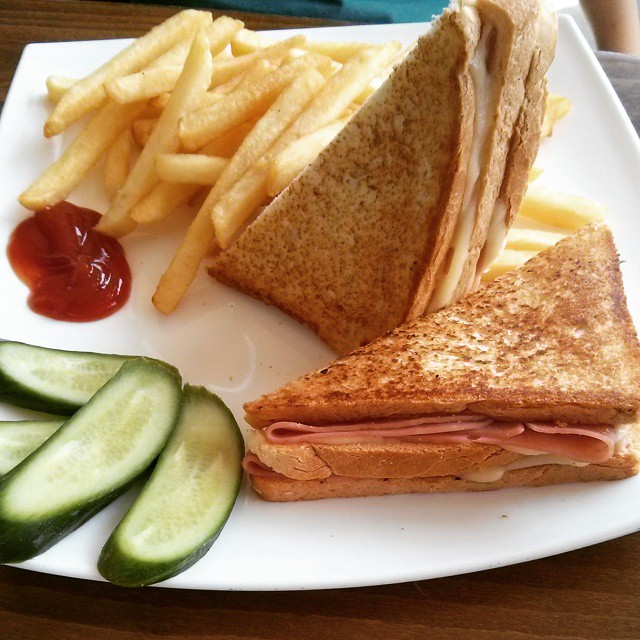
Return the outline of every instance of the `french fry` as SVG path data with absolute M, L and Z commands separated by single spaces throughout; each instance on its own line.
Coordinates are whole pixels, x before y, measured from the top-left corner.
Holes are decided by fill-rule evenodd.
M 212 211 L 212 218 L 216 232 L 216 237 L 221 247 L 227 247 L 245 223 L 246 218 L 251 214 L 255 202 L 264 202 L 268 201 L 267 183 L 269 175 L 269 163 L 288 146 L 301 137 L 317 130 L 338 119 L 340 115 L 362 91 L 370 81 L 398 50 L 396 42 L 378 47 L 372 47 L 356 54 L 346 62 L 338 72 L 330 78 L 322 89 L 309 105 L 282 135 L 265 156 L 262 163 L 254 167 L 241 178 L 224 197 L 214 204 Z
M 126 180 L 130 168 L 131 150 L 131 144 L 130 131 L 126 128 L 114 141 L 105 152 L 105 160 L 103 170 L 103 179 L 105 190 L 110 200 L 113 199 Z
M 552 135 L 555 123 L 567 114 L 568 114 L 572 107 L 572 103 L 570 99 L 556 94 L 549 93 L 547 96 L 545 112 L 541 132 L 541 138 L 548 137 Z
M 241 145 L 248 134 L 253 128 L 259 118 L 253 118 L 213 140 L 197 151 L 200 153 L 227 158 L 231 158 L 236 152 Z
M 182 119 L 179 126 L 180 139 L 187 151 L 193 151 L 253 117 L 265 113 L 282 91 L 302 70 L 315 66 L 321 67 L 325 62 L 309 54 L 286 64 L 263 77 L 251 86 L 225 96 L 212 106 L 191 113 Z
M 481 282 L 488 282 L 496 278 L 497 276 L 502 275 L 519 267 L 536 255 L 537 251 L 524 251 L 509 249 L 505 249 L 500 253 L 496 259 L 482 275 Z
M 255 82 L 276 69 L 278 59 L 271 60 L 260 59 L 243 75 L 237 85 L 235 90 L 242 90 L 250 87 Z
M 46 80 L 46 84 L 48 99 L 54 104 L 58 103 L 64 94 L 76 81 L 78 80 L 64 76 L 55 75 L 53 76 L 49 76 Z
M 567 194 L 534 183 L 529 186 L 523 199 L 519 213 L 522 215 L 544 223 L 572 230 L 576 230 L 588 223 L 596 221 L 603 221 L 608 213 L 606 205 L 594 200 Z
M 309 164 L 314 160 L 317 156 L 333 139 L 346 123 L 346 120 L 340 120 L 300 138 L 292 143 L 272 159 L 269 168 L 269 174 L 267 182 L 267 194 L 273 197 L 277 195 Z
M 148 108 L 154 110 L 153 117 L 159 117 L 167 102 L 170 97 L 170 93 L 167 92 L 160 95 L 155 98 L 151 99 L 147 104 Z
M 342 63 L 355 54 L 371 46 L 370 44 L 358 42 L 334 42 L 326 41 L 308 40 L 300 47 L 307 51 L 321 54 L 329 57 L 338 62 Z M 231 40 L 231 50 L 234 56 L 242 56 L 273 45 L 275 41 L 268 37 L 246 29 L 242 29 L 235 33 Z
M 138 118 L 131 123 L 131 132 L 133 140 L 138 147 L 141 148 L 145 147 L 152 133 L 158 122 L 158 118 Z
M 158 180 L 155 168 L 155 157 L 160 153 L 177 151 L 180 144 L 177 131 L 179 119 L 196 105 L 207 88 L 211 70 L 213 65 L 207 38 L 203 31 L 199 30 L 195 37 L 181 75 L 162 114 L 147 143 L 144 147 L 127 180 L 96 227 L 98 231 L 116 237 L 126 234 L 135 227 L 135 223 L 131 218 L 129 213 L 132 207 L 154 187 Z
M 324 84 L 324 79 L 318 71 L 310 69 L 304 72 L 289 85 L 249 133 L 223 173 L 215 184 L 195 217 L 168 268 L 158 284 L 153 300 L 154 304 L 159 311 L 166 314 L 171 313 L 179 303 L 195 276 L 202 260 L 209 250 L 215 238 L 211 215 L 212 210 L 218 199 L 236 183 L 260 157 L 264 155 L 281 133 L 297 116 Z
M 230 45 L 233 56 L 238 57 L 251 53 L 259 49 L 263 49 L 274 44 L 277 42 L 268 37 L 250 30 L 243 28 L 236 32 L 231 39 Z
M 280 58 L 286 54 L 291 48 L 300 47 L 305 41 L 305 36 L 298 35 L 276 43 L 270 46 L 239 57 L 217 63 L 214 67 L 211 82 L 212 87 L 226 82 L 239 73 L 247 71 L 258 59 L 269 59 Z
M 116 78 L 105 83 L 104 87 L 108 96 L 116 102 L 122 104 L 150 99 L 173 90 L 176 82 L 182 71 L 182 65 L 149 68 L 129 75 Z
M 229 161 L 228 159 L 200 154 L 182 154 L 178 153 L 172 154 L 167 153 L 156 156 L 156 171 L 160 180 L 170 183 L 213 185 L 226 167 Z
M 160 182 L 131 209 L 131 219 L 138 223 L 148 223 L 160 221 L 166 219 L 180 207 L 187 204 L 198 192 L 201 188 L 201 185 L 185 184 L 171 184 L 164 182 Z
M 45 123 L 44 131 L 45 137 L 51 137 L 61 132 L 92 109 L 101 105 L 106 99 L 104 84 L 113 78 L 132 73 L 139 70 L 180 41 L 191 36 L 199 28 L 204 26 L 211 21 L 211 13 L 193 10 L 185 10 L 175 15 L 136 40 L 93 73 L 78 81 L 66 91 Z
M 528 181 L 530 183 L 534 182 L 543 172 L 543 169 L 539 167 L 534 165 L 535 166 L 532 166 L 529 172 Z
M 93 118 L 84 129 L 71 143 L 59 159 L 55 162 L 26 190 L 17 199 L 26 209 L 36 210 L 53 205 L 65 199 L 103 155 L 119 134 L 128 127 L 144 107 L 143 103 L 123 105 L 108 102 Z
M 227 16 L 222 16 L 205 26 L 205 33 L 209 41 L 211 54 L 214 58 L 222 52 L 226 48 L 234 34 L 244 27 L 243 23 L 239 20 L 234 19 Z M 185 39 L 175 45 L 169 50 L 150 63 L 149 68 L 176 65 L 183 66 L 190 49 L 191 43 L 191 39 Z
M 358 42 L 337 42 L 327 41 L 307 40 L 303 47 L 307 51 L 325 55 L 338 62 L 344 63 L 355 54 L 371 47 L 370 44 Z
M 506 243 L 506 249 L 539 252 L 552 246 L 565 237 L 565 234 L 524 228 L 514 228 L 512 227 L 507 234 Z

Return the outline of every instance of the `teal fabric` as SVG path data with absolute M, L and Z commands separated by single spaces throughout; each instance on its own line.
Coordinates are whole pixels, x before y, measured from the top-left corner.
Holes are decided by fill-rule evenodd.
M 440 0 L 165 0 L 141 0 L 149 4 L 167 4 L 216 9 L 246 11 L 296 16 L 301 16 L 364 23 L 424 22 L 439 14 L 449 2 Z

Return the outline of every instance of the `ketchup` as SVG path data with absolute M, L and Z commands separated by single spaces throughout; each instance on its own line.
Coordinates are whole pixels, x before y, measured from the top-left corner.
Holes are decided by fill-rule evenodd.
M 7 252 L 10 263 L 16 274 L 31 290 L 28 300 L 29 307 L 38 314 L 58 320 L 81 322 L 93 321 L 107 317 L 123 306 L 129 297 L 131 285 L 131 274 L 123 249 L 118 241 L 93 230 L 101 216 L 96 212 L 64 201 L 53 206 L 40 210 L 17 226 L 10 238 Z

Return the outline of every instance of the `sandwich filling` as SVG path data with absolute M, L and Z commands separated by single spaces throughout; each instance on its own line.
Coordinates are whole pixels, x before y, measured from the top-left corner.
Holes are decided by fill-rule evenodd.
M 616 454 L 616 445 L 623 439 L 624 429 L 608 424 L 571 424 L 539 421 L 533 422 L 501 421 L 482 415 L 465 413 L 452 415 L 430 415 L 421 417 L 319 426 L 287 421 L 274 422 L 262 431 L 267 442 L 277 445 L 339 445 L 373 443 L 456 444 L 469 442 L 496 446 L 524 456 L 505 465 L 458 474 L 465 479 L 480 482 L 490 482 L 501 478 L 507 471 L 540 465 L 559 464 L 577 466 L 604 463 Z M 250 475 L 268 476 L 276 474 L 253 453 L 249 453 L 245 460 L 245 468 Z
M 495 43 L 496 27 L 484 20 L 479 40 L 469 66 L 469 73 L 473 84 L 475 99 L 475 110 L 473 130 L 463 201 L 447 256 L 438 274 L 433 292 L 427 310 L 433 312 L 451 303 L 462 274 L 469 253 L 481 188 L 481 174 L 487 156 L 495 109 L 499 88 L 497 80 L 491 72 L 490 64 L 492 49 Z M 480 21 L 476 7 L 466 5 L 463 10 L 463 15 L 472 21 Z

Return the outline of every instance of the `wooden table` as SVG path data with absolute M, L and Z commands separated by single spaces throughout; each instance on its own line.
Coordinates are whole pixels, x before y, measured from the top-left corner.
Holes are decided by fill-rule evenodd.
M 238 638 L 328 640 L 388 639 L 529 640 L 533 638 L 621 640 L 640 639 L 640 532 L 626 537 L 548 559 L 457 577 L 387 586 L 329 591 L 278 593 L 201 592 L 158 589 L 128 590 L 105 584 L 56 577 L 0 566 L 0 639 L 7 640 L 90 638 L 94 639 L 201 638 Z M 175 11 L 170 8 L 65 0 L 1 0 L 0 5 L 0 101 L 4 99 L 23 46 L 28 42 L 137 36 Z M 640 131 L 640 59 L 599 53 L 604 67 Z M 240 16 L 250 28 L 268 29 L 322 24 L 314 20 L 245 14 Z

